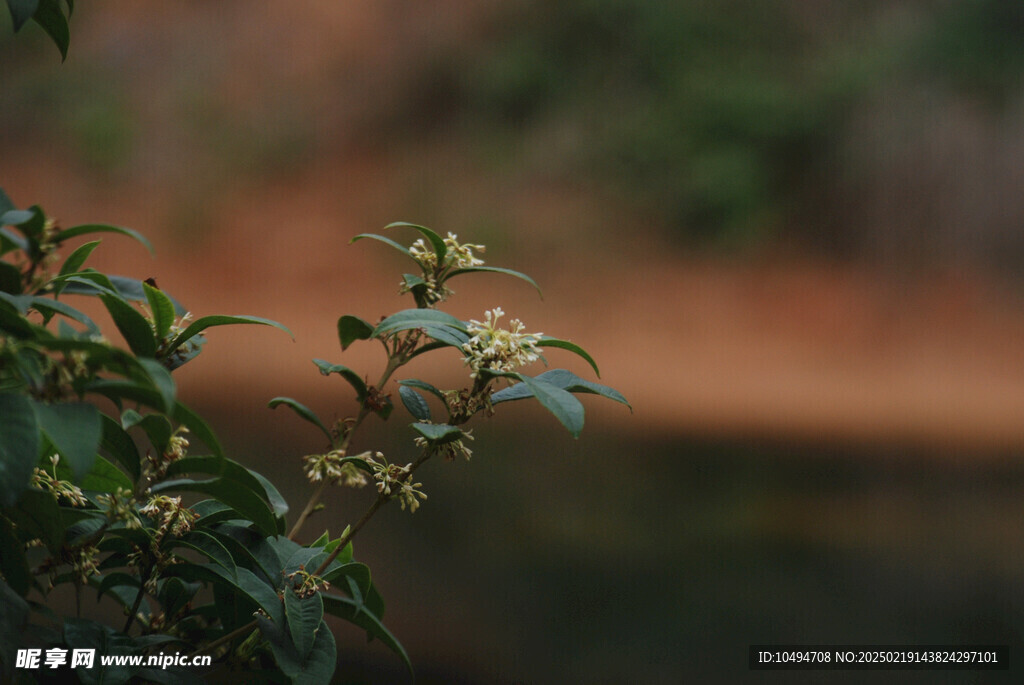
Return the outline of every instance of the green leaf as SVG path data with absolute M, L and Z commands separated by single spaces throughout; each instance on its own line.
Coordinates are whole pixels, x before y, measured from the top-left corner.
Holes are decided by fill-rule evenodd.
M 90 269 L 86 269 L 80 272 L 56 277 L 52 282 L 68 281 L 62 292 L 69 294 L 94 295 L 105 292 L 133 301 L 145 301 L 145 295 L 142 281 L 117 275 L 105 275 Z M 188 311 L 178 302 L 168 295 L 175 307 L 175 313 L 180 317 Z
M 84 490 L 111 493 L 120 488 L 130 491 L 134 490 L 134 483 L 118 468 L 102 457 L 97 457 L 92 468 L 78 483 L 79 487 Z
M 121 425 L 124 431 L 137 426 L 142 428 L 154 448 L 161 453 L 167 449 L 172 433 L 171 424 L 163 414 L 148 414 L 144 416 L 133 409 L 128 409 L 121 414 Z
M 39 0 L 39 5 L 32 19 L 40 25 L 57 46 L 62 56 L 62 61 L 66 59 L 70 36 L 68 24 L 58 0 Z
M 90 332 L 99 332 L 99 328 L 92 319 L 82 312 L 75 308 L 61 301 L 51 299 L 44 297 L 30 297 L 31 307 L 44 314 L 52 316 L 55 312 L 61 314 L 71 319 L 84 324 Z
M 165 354 L 169 354 L 189 339 L 210 327 L 226 325 L 245 324 L 252 324 L 272 326 L 285 332 L 294 339 L 294 336 L 288 328 L 277 322 L 259 317 L 240 315 L 236 316 L 218 315 L 213 315 L 200 318 L 191 324 L 174 339 L 166 349 Z
M 446 402 L 443 392 L 431 384 L 418 379 L 406 379 L 398 381 L 399 385 L 422 389 L 431 393 L 443 402 Z
M 139 454 L 133 440 L 116 421 L 105 415 L 101 415 L 102 427 L 102 433 L 101 446 L 122 465 L 126 468 L 132 480 L 137 480 L 140 474 Z
M 426 227 L 406 222 L 394 222 L 384 227 L 385 229 L 398 228 L 403 227 L 408 228 L 412 228 L 418 231 L 430 241 L 437 256 L 438 264 L 443 265 L 447 250 L 444 240 L 434 231 Z
M 37 211 L 27 210 L 18 210 L 10 210 L 0 215 L 0 223 L 7 225 L 24 226 L 38 216 Z M 23 243 L 23 249 L 28 249 L 28 243 Z
M 0 395 L 0 505 L 9 508 L 28 485 L 39 456 L 39 430 L 32 404 L 28 397 L 3 391 Z
M 366 233 L 357 235 L 350 240 L 350 244 L 362 239 L 372 239 L 386 244 L 396 249 L 411 258 L 411 253 L 407 248 L 388 238 L 375 234 Z
M 20 270 L 8 262 L 0 262 L 0 292 L 8 293 L 16 295 L 22 293 L 22 276 Z
M 537 347 L 553 347 L 568 350 L 578 355 L 587 361 L 594 370 L 597 376 L 600 377 L 600 373 L 596 363 L 587 352 L 577 345 L 571 342 L 547 336 L 543 336 L 536 344 Z
M 128 344 L 132 352 L 138 356 L 151 358 L 155 356 L 157 347 L 153 331 L 149 323 L 143 315 L 121 297 L 103 293 L 99 296 L 113 319 L 116 326 Z
M 462 431 L 459 427 L 447 424 L 415 423 L 410 426 L 431 444 L 437 445 L 452 442 L 459 439 L 462 435 Z
M 317 416 L 306 406 L 291 398 L 285 397 L 275 397 L 268 404 L 269 408 L 273 409 L 282 404 L 289 407 L 304 419 L 317 426 L 327 437 L 333 443 L 333 437 L 330 432 Z
M 132 238 L 144 245 L 151 254 L 154 252 L 151 244 L 148 239 L 136 231 L 123 227 L 105 224 L 83 224 L 60 231 L 57 235 L 57 241 L 65 241 L 69 239 L 83 235 L 97 233 L 115 233 L 127 236 Z
M 191 434 L 197 437 L 201 440 L 212 450 L 215 455 L 223 457 L 223 450 L 219 442 L 214 434 L 207 424 L 196 414 L 180 402 L 176 402 L 172 416 L 174 420 L 184 425 L 190 430 Z
M 172 548 L 177 545 L 185 546 L 200 553 L 222 568 L 230 577 L 237 578 L 237 567 L 231 555 L 224 545 L 215 537 L 201 530 L 190 531 L 186 536 L 168 542 L 167 547 Z
M 324 612 L 322 599 L 319 592 L 315 592 L 308 597 L 300 598 L 295 591 L 286 588 L 284 592 L 284 602 L 289 632 L 293 643 L 300 659 L 305 661 L 313 650 L 318 630 L 321 626 Z
M 77 481 L 83 478 L 92 468 L 103 434 L 103 427 L 100 413 L 96 407 L 84 402 L 75 402 L 48 404 L 33 401 L 32 405 L 40 428 L 71 468 Z
M 499 267 L 485 266 L 478 266 L 454 270 L 448 274 L 446 280 L 465 273 L 484 272 L 489 272 L 509 275 L 525 281 L 534 287 L 543 300 L 543 294 L 537 283 L 530 277 L 520 272 L 513 270 Z
M 374 327 L 366 321 L 358 317 L 350 315 L 344 315 L 339 318 L 337 325 L 339 340 L 343 351 L 348 348 L 351 344 L 357 340 L 366 340 L 372 337 Z
M 400 331 L 421 328 L 431 337 L 450 346 L 459 347 L 467 342 L 469 338 L 463 322 L 442 311 L 426 309 L 410 309 L 401 311 L 386 318 L 375 328 L 372 334 L 374 338 L 385 337 Z
M 536 380 L 540 380 L 573 393 L 589 393 L 599 395 L 625 405 L 632 410 L 631 406 L 624 396 L 613 388 L 583 379 L 564 369 L 554 369 L 536 376 Z M 533 397 L 533 393 L 526 384 L 521 383 L 499 390 L 491 395 L 492 404 Z
M 149 377 L 154 387 L 158 392 L 163 401 L 162 411 L 169 412 L 173 410 L 175 403 L 176 389 L 176 385 L 171 375 L 170 371 L 159 362 L 154 359 L 143 358 L 139 358 L 138 362 L 143 368 Z
M 162 340 L 168 333 L 175 319 L 175 310 L 174 305 L 170 298 L 160 290 L 144 282 L 143 289 L 149 304 L 153 316 L 156 338 Z
M 101 241 L 92 241 L 84 244 L 75 249 L 64 262 L 58 274 L 62 276 L 73 273 L 77 273 L 81 268 L 94 249 L 99 245 Z
M 33 584 L 33 576 L 24 552 L 25 546 L 24 542 L 18 539 L 13 528 L 13 524 L 4 517 L 0 517 L 0 549 L 4 550 L 0 557 L 0 572 L 9 584 L 10 588 L 5 587 L 0 579 L 0 588 L 7 591 L 0 591 L 0 650 L 5 641 L 11 637 L 3 628 L 7 627 L 4 620 L 10 607 L 5 606 L 10 599 L 9 595 L 11 590 L 21 596 L 26 596 Z
M 412 664 L 405 650 L 399 642 L 384 626 L 376 616 L 359 603 L 350 598 L 322 593 L 325 612 L 343 619 L 365 630 L 369 636 L 379 639 L 391 650 L 400 657 L 411 673 L 413 672 Z
M 18 32 L 27 21 L 32 18 L 37 9 L 39 4 L 39 0 L 7 0 L 7 4 L 11 14 L 13 27 L 14 32 Z
M 6 513 L 23 537 L 23 542 L 33 538 L 40 538 L 51 553 L 59 552 L 63 545 L 66 533 L 58 504 L 51 493 L 33 489 L 25 491 L 15 507 Z
M 400 399 L 408 411 L 418 420 L 427 421 L 431 421 L 431 412 L 429 406 L 426 401 L 421 395 L 411 388 L 405 385 L 400 385 L 399 390 Z
M 277 535 L 276 520 L 267 502 L 255 492 L 247 488 L 239 487 L 238 482 L 228 478 L 217 478 L 199 481 L 187 478 L 166 481 L 152 486 L 152 492 L 159 493 L 170 491 L 193 492 L 208 495 L 233 508 L 244 518 L 251 521 L 266 535 Z
M 333 373 L 337 373 L 350 383 L 356 391 L 358 400 L 363 401 L 367 394 L 367 387 L 365 381 L 354 371 L 348 367 L 338 364 L 332 364 L 326 361 L 319 359 L 314 359 L 313 362 L 319 369 L 322 375 L 327 376 Z
M 570 392 L 551 384 L 519 373 L 511 374 L 506 375 L 520 379 L 532 392 L 535 398 L 558 419 L 575 438 L 579 437 L 584 424 L 584 407 Z
M 288 634 L 262 617 L 257 617 L 261 632 L 269 643 L 277 666 L 294 685 L 327 685 L 331 682 L 337 663 L 337 650 L 334 638 L 328 626 L 323 622 L 316 628 L 313 645 L 306 657 L 300 657 Z
M 167 476 L 174 476 L 195 473 L 202 473 L 226 478 L 255 493 L 267 502 L 272 508 L 275 515 L 281 516 L 288 512 L 288 505 L 271 482 L 259 474 L 230 459 L 211 456 L 189 456 L 171 463 L 167 470 Z

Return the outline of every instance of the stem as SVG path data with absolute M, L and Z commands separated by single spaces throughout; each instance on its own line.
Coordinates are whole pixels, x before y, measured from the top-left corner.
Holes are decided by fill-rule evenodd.
M 313 493 L 288 535 L 288 539 L 295 540 L 307 519 L 311 516 L 327 488 L 335 481 L 326 479 Z M 383 387 L 395 371 L 405 363 L 405 344 L 396 347 L 395 352 L 389 356 L 387 364 L 380 379 L 375 387 L 379 389 Z M 369 414 L 370 410 L 364 401 L 355 420 L 336 449 L 346 452 L 350 443 L 352 436 Z M 412 346 L 416 345 L 414 339 Z M 339 549 L 345 545 L 339 545 Z
M 143 586 L 139 588 L 138 594 L 130 611 L 126 623 L 121 632 L 127 634 L 134 621 L 138 612 L 145 594 L 144 584 Z
M 205 653 L 214 651 L 218 648 L 240 636 L 256 628 L 258 624 L 255 619 L 249 623 L 242 626 L 221 637 L 205 646 L 198 649 L 192 653 L 192 656 L 200 655 Z
M 359 520 L 342 538 L 334 550 L 311 575 L 318 576 L 322 574 L 363 527 L 384 504 L 391 499 L 391 496 L 381 493 L 370 507 Z M 433 452 L 426 450 L 411 466 L 404 480 L 409 481 L 416 469 L 430 457 Z

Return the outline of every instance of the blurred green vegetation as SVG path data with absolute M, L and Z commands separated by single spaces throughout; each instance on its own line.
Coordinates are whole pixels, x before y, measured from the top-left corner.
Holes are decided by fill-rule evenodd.
M 587 178 L 656 215 L 691 240 L 733 243 L 755 240 L 792 223 L 798 203 L 817 202 L 823 166 L 833 158 L 852 110 L 872 92 L 917 81 L 950 88 L 993 109 L 1020 97 L 1024 64 L 1024 4 L 1007 0 L 984 0 L 977 2 L 769 3 L 747 0 L 653 3 L 642 0 L 572 0 L 557 3 L 517 2 L 493 22 L 493 31 L 471 65 L 458 65 L 459 115 L 506 132 L 508 143 L 522 145 L 523 136 L 548 150 L 541 168 L 566 177 Z

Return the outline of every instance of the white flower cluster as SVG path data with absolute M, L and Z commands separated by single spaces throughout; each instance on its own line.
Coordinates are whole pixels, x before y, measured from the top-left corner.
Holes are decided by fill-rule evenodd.
M 383 457 L 383 453 L 377 452 L 375 458 L 366 458 L 367 462 L 374 471 L 374 477 L 377 482 L 378 492 L 384 495 L 397 497 L 403 511 L 408 506 L 410 512 L 415 512 L 421 504 L 417 498 L 427 500 L 427 495 L 420 490 L 422 483 L 411 483 L 409 477 L 412 467 L 411 463 L 401 467 L 395 464 L 389 464 Z
M 473 254 L 474 249 L 480 253 L 486 252 L 486 246 L 477 244 L 459 244 L 457 241 L 457 235 L 449 232 L 444 240 L 444 243 L 447 249 L 446 262 L 456 268 L 461 269 L 475 267 L 484 265 L 484 260 L 480 259 Z
M 340 485 L 352 487 L 363 487 L 369 482 L 363 472 L 351 462 L 341 463 L 346 455 L 345 450 L 333 450 L 325 454 L 308 455 L 303 458 L 306 465 L 306 475 L 310 482 L 315 483 L 324 480 L 336 480 Z M 366 452 L 357 456 L 363 458 L 368 458 L 371 452 Z
M 135 501 L 131 492 L 119 486 L 113 493 L 97 495 L 97 501 L 108 508 L 107 514 L 111 521 L 122 521 L 127 529 L 142 529 L 142 524 L 134 508 Z
M 462 438 L 436 446 L 436 453 L 440 454 L 444 457 L 446 461 L 452 461 L 458 456 L 463 456 L 467 462 L 472 458 L 472 450 L 463 444 L 463 439 L 474 440 L 470 430 L 462 432 Z M 429 444 L 426 438 L 421 436 L 413 439 L 417 447 L 426 448 Z
M 443 240 L 446 248 L 446 252 L 443 263 L 439 263 L 438 256 L 423 238 L 416 240 L 409 248 L 410 255 L 421 266 L 426 292 L 423 297 L 429 305 L 445 300 L 453 292 L 443 283 L 444 277 L 443 272 L 448 268 L 461 269 L 482 266 L 485 262 L 474 254 L 474 250 L 482 254 L 486 249 L 485 245 L 471 244 L 460 244 L 457 240 L 457 235 L 449 232 Z M 404 281 L 401 285 L 401 292 L 408 292 L 409 288 Z
M 512 319 L 509 323 L 510 329 L 498 328 L 498 320 L 505 314 L 501 308 L 495 308 L 485 313 L 485 322 L 471 320 L 467 329 L 472 337 L 461 347 L 466 354 L 463 361 L 471 368 L 471 378 L 477 378 L 481 370 L 511 371 L 538 360 L 540 356 L 536 349 L 536 344 L 542 337 L 543 333 L 523 333 L 525 327 L 519 319 Z
M 39 468 L 34 469 L 31 480 L 32 485 L 42 490 L 50 492 L 58 501 L 62 498 L 73 506 L 84 506 L 89 503 L 81 489 L 69 481 L 65 481 L 57 478 L 56 471 L 60 458 L 58 454 L 54 454 L 49 458 L 53 468 L 52 475 Z
M 158 526 L 158 538 L 168 532 L 174 537 L 180 536 L 190 531 L 194 523 L 199 517 L 195 512 L 181 504 L 181 497 L 173 497 L 162 495 L 151 497 L 147 505 L 139 509 L 139 513 L 159 521 Z

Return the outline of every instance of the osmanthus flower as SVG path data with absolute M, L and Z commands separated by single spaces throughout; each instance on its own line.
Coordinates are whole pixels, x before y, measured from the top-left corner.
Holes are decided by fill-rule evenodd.
M 408 481 L 412 468 L 412 463 L 401 466 L 388 463 L 381 452 L 377 452 L 375 457 L 367 457 L 365 460 L 373 470 L 378 492 L 389 497 L 396 497 L 399 501 L 403 511 L 408 505 L 410 512 L 415 512 L 421 504 L 417 498 L 427 500 L 427 495 L 420 490 L 422 483 L 412 483 Z
M 58 454 L 54 454 L 49 458 L 53 468 L 53 473 L 51 474 L 39 468 L 34 469 L 31 480 L 32 485 L 42 490 L 50 492 L 56 500 L 65 499 L 73 506 L 86 506 L 88 502 L 80 488 L 69 481 L 62 480 L 57 477 L 56 471 L 60 458 Z
M 536 361 L 541 357 L 536 347 L 543 333 L 524 333 L 525 325 L 518 319 L 510 320 L 508 329 L 498 327 L 498 321 L 505 314 L 499 306 L 485 313 L 485 321 L 470 320 L 467 330 L 471 339 L 461 347 L 466 354 L 463 361 L 471 368 L 471 378 L 477 378 L 482 370 L 487 370 L 508 372 Z
M 422 272 L 422 282 L 412 286 L 407 280 L 401 284 L 401 292 L 408 292 L 414 288 L 423 288 L 421 295 L 426 304 L 432 305 L 445 300 L 453 292 L 443 283 L 452 269 L 464 269 L 482 266 L 485 262 L 473 253 L 474 251 L 482 253 L 487 249 L 484 245 L 464 243 L 460 245 L 456 234 L 449 232 L 444 240 L 445 254 L 442 262 L 432 247 L 422 238 L 416 240 L 409 248 L 409 255 L 420 265 Z
M 458 244 L 456 234 L 449 232 L 444 240 L 445 245 L 447 249 L 446 259 L 446 263 L 459 269 L 475 267 L 484 265 L 484 260 L 480 259 L 473 254 L 474 249 L 481 254 L 487 250 L 484 245 L 464 243 L 466 244 Z
M 333 450 L 324 454 L 318 454 L 308 455 L 303 458 L 306 466 L 306 477 L 312 483 L 328 480 L 335 480 L 340 485 L 351 487 L 364 487 L 368 482 L 366 476 L 351 462 L 342 463 L 346 455 L 345 450 Z M 367 452 L 357 456 L 363 459 L 371 454 Z
M 195 512 L 181 504 L 181 497 L 173 497 L 162 495 L 158 495 L 151 498 L 147 504 L 139 510 L 139 513 L 158 521 L 158 537 L 168 532 L 173 536 L 180 536 L 190 531 L 194 523 L 199 517 Z
M 100 574 L 98 557 L 99 551 L 97 547 L 91 545 L 87 545 L 74 552 L 72 560 L 72 572 L 79 583 L 86 584 L 91 576 Z
M 122 521 L 127 529 L 141 529 L 142 525 L 135 509 L 135 500 L 132 493 L 127 489 L 119 487 L 114 492 L 97 496 L 97 501 L 107 507 L 107 516 L 113 521 Z
M 463 443 L 463 439 L 474 440 L 471 434 L 472 430 L 464 430 L 461 438 L 437 445 L 433 447 L 437 454 L 441 454 L 446 461 L 452 461 L 458 456 L 463 456 L 467 462 L 472 458 L 472 450 Z M 414 444 L 418 447 L 423 448 L 427 448 L 429 444 L 428 440 L 424 436 L 414 438 Z

